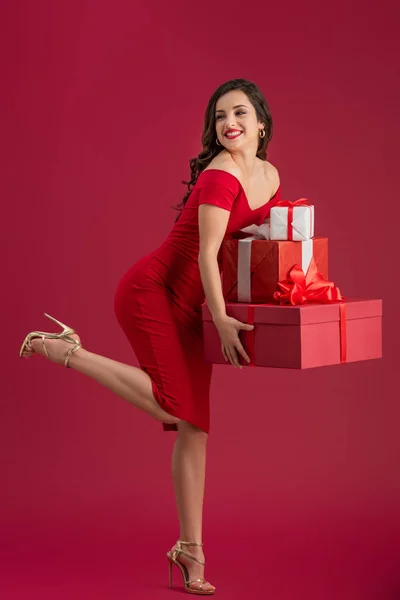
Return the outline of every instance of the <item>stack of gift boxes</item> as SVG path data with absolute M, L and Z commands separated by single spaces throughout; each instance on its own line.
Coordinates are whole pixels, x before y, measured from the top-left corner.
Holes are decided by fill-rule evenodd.
M 222 242 L 222 282 L 227 314 L 243 322 L 255 325 L 252 331 L 240 331 L 240 339 L 251 360 L 247 363 L 238 353 L 242 366 L 257 366 L 301 369 L 378 358 L 382 357 L 382 300 L 343 297 L 338 287 L 328 280 L 328 238 L 314 236 L 314 206 L 303 198 L 294 202 L 281 201 L 270 210 L 270 219 L 259 226 L 253 225 L 240 231 L 237 237 Z M 227 364 L 221 352 L 221 341 L 206 302 L 203 306 L 204 350 L 206 362 Z

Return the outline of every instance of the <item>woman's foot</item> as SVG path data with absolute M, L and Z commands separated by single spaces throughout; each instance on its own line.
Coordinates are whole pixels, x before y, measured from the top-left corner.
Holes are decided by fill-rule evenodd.
M 187 567 L 190 582 L 189 587 L 193 589 L 198 589 L 201 584 L 202 591 L 212 591 L 216 588 L 208 582 L 193 581 L 193 580 L 200 579 L 204 580 L 204 573 L 205 567 L 193 560 L 180 553 L 179 553 L 176 560 Z M 181 549 L 190 554 L 200 561 L 205 562 L 205 558 L 202 546 L 193 546 L 181 545 Z M 178 547 L 176 543 L 172 548 L 170 552 L 173 553 L 174 549 Z
M 68 352 L 71 348 L 72 344 L 62 339 L 44 339 L 36 338 L 30 341 L 31 351 L 27 348 L 26 348 L 22 356 L 28 358 L 35 354 L 46 356 L 46 355 L 43 345 L 44 342 L 46 348 L 49 360 L 52 362 L 63 365 Z M 80 343 L 80 337 L 76 334 L 71 334 L 70 337 L 75 339 Z

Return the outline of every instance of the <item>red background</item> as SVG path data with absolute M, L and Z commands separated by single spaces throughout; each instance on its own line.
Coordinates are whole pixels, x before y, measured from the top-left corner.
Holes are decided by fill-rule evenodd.
M 220 83 L 239 76 L 257 82 L 269 102 L 276 127 L 268 159 L 279 168 L 283 198 L 310 197 L 316 204 L 316 233 L 330 239 L 330 276 L 346 295 L 384 298 L 384 359 L 302 372 L 268 369 L 236 370 L 228 366 L 215 366 L 212 390 L 212 422 L 209 440 L 204 520 L 206 575 L 217 588 L 218 598 L 331 599 L 392 599 L 400 597 L 400 514 L 398 360 L 398 325 L 394 258 L 398 255 L 398 172 L 399 108 L 397 2 L 338 1 L 328 5 L 317 1 L 273 3 L 207 2 L 3 1 L 1 5 L 2 107 L 2 278 L 1 529 L 0 591 L 3 599 L 167 598 L 167 551 L 179 536 L 169 463 L 175 436 L 93 381 L 41 359 L 22 361 L 17 355 L 24 335 L 32 329 L 54 330 L 41 313 L 48 312 L 77 329 L 87 349 L 125 362 L 138 364 L 113 314 L 113 295 L 118 280 L 133 262 L 163 242 L 177 214 L 169 207 L 181 200 L 187 188 L 180 181 L 189 177 L 189 159 L 199 153 L 203 115 L 209 97 Z

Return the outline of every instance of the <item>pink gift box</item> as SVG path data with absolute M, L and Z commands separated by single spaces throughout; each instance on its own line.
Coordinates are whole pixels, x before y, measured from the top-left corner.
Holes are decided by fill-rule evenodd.
M 382 299 L 345 299 L 344 302 L 321 304 L 284 305 L 266 304 L 226 303 L 227 314 L 245 323 L 254 323 L 254 329 L 250 332 L 241 330 L 239 335 L 245 350 L 253 361 L 249 364 L 238 354 L 240 362 L 243 366 L 256 366 L 303 369 L 350 362 L 382 358 Z M 220 364 L 232 364 L 225 361 L 221 349 L 221 341 L 206 302 L 202 306 L 204 341 L 204 355 L 206 362 Z

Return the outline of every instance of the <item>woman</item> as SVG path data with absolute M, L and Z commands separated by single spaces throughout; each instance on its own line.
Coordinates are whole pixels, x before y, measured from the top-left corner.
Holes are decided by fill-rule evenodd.
M 170 233 L 161 246 L 140 260 L 122 277 L 115 294 L 115 313 L 137 356 L 141 368 L 117 362 L 82 349 L 79 336 L 70 328 L 55 320 L 64 329 L 59 335 L 33 331 L 26 338 L 19 354 L 27 357 L 34 353 L 45 355 L 51 360 L 86 374 L 162 423 L 164 431 L 178 430 L 172 457 L 172 473 L 180 526 L 180 538 L 167 554 L 171 585 L 172 563 L 182 571 L 186 591 L 199 594 L 213 594 L 216 588 L 204 580 L 204 554 L 202 548 L 202 510 L 205 480 L 206 444 L 209 431 L 209 394 L 212 366 L 204 362 L 201 305 L 206 299 L 221 340 L 221 349 L 226 361 L 241 369 L 237 353 L 250 361 L 237 335 L 241 329 L 249 330 L 253 327 L 227 316 L 220 279 L 221 262 L 219 250 L 223 239 L 252 224 L 260 224 L 267 218 L 270 209 L 279 199 L 280 183 L 277 169 L 266 160 L 266 150 L 272 135 L 272 121 L 268 105 L 255 83 L 242 79 L 235 79 L 222 84 L 213 94 L 207 106 L 202 141 L 203 149 L 198 156 L 190 161 L 191 175 L 187 193 L 179 207 L 180 212 Z

